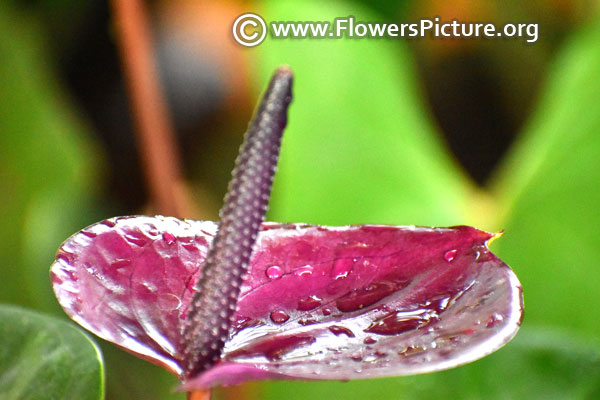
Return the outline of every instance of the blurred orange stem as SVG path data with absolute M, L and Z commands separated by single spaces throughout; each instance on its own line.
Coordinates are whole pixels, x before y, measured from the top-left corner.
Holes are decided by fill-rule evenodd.
M 157 75 L 157 70 L 154 62 L 150 32 L 146 11 L 141 0 L 111 0 L 123 70 L 128 89 L 136 127 L 135 131 L 154 210 L 166 215 L 186 217 L 184 208 L 187 200 L 184 195 L 180 160 L 177 148 L 173 129 Z
M 174 130 L 169 115 L 168 108 L 163 96 L 153 55 L 153 50 L 147 15 L 141 0 L 111 0 L 123 71 L 128 89 L 136 127 L 135 131 L 153 206 L 156 211 L 170 216 L 189 217 L 191 213 L 190 201 L 186 198 L 180 159 L 175 139 Z M 189 392 L 187 396 L 188 400 L 211 400 L 211 390 Z
M 209 390 L 202 390 L 204 391 L 199 391 L 189 392 L 187 396 L 187 400 L 210 400 L 211 398 L 211 391 Z

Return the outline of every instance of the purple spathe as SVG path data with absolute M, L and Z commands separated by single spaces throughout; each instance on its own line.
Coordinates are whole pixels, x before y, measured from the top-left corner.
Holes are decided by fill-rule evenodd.
M 236 327 L 226 341 L 218 364 L 183 383 L 186 390 L 237 383 L 254 379 L 357 379 L 431 372 L 470 362 L 494 351 L 511 339 L 518 329 L 522 312 L 521 287 L 511 269 L 488 250 L 485 244 L 493 235 L 470 227 L 436 228 L 373 226 L 322 227 L 297 224 L 263 223 L 251 260 L 249 273 L 241 288 L 235 317 Z M 61 247 L 51 270 L 52 282 L 59 302 L 73 319 L 95 334 L 168 369 L 183 379 L 183 326 L 201 265 L 218 227 L 214 222 L 184 221 L 167 217 L 121 217 L 95 224 L 68 239 Z M 288 319 L 272 318 L 273 313 L 287 314 Z M 274 266 L 278 267 L 278 274 L 266 272 Z

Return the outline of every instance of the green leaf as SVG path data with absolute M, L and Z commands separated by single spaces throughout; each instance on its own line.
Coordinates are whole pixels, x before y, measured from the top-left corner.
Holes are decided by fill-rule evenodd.
M 524 287 L 526 323 L 566 326 L 596 335 L 600 330 L 600 293 L 597 286 L 600 281 L 598 234 L 600 223 L 600 161 L 600 114 L 596 111 L 600 98 L 600 26 L 596 25 L 583 30 L 568 44 L 554 65 L 538 109 L 499 178 L 495 188 L 500 203 L 507 208 L 505 222 L 506 235 L 497 242 L 498 253 L 517 273 Z
M 291 400 L 299 399 L 326 400 L 337 398 L 348 400 L 372 398 L 381 399 L 484 399 L 516 399 L 539 398 L 565 399 L 586 399 L 597 398 L 600 393 L 600 348 L 598 342 L 591 342 L 578 338 L 571 332 L 563 332 L 523 329 L 511 343 L 499 351 L 485 358 L 462 367 L 433 374 L 368 381 L 334 382 L 278 382 L 262 386 L 264 393 L 261 397 L 263 400 L 285 398 Z
M 0 307 L 0 380 L 0 398 L 17 400 L 54 399 L 102 399 L 104 382 L 101 354 L 95 344 L 83 332 L 66 322 L 18 307 L 4 305 Z
M 297 221 L 332 225 L 366 223 L 445 225 L 464 223 L 467 212 L 466 198 L 472 187 L 448 155 L 423 107 L 412 61 L 402 40 L 348 39 L 274 39 L 268 36 L 264 43 L 249 52 L 259 59 L 257 87 L 264 88 L 275 67 L 288 64 L 295 73 L 294 98 L 282 147 L 279 168 L 275 180 L 269 220 Z M 327 3 L 316 1 L 295 2 L 294 1 L 262 2 L 261 14 L 266 21 L 333 21 L 335 17 L 354 15 L 357 21 L 377 21 L 385 18 L 371 14 L 357 5 L 343 2 Z

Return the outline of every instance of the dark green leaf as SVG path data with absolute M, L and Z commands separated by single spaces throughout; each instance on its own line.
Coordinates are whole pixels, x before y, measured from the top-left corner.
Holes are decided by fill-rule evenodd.
M 81 331 L 66 322 L 21 308 L 3 305 L 0 310 L 0 398 L 13 400 L 58 399 L 102 399 L 104 382 L 101 354 L 95 344 Z

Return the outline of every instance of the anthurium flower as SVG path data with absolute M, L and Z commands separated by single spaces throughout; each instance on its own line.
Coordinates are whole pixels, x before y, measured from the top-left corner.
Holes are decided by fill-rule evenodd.
M 281 378 L 323 379 L 350 379 L 423 373 L 453 367 L 479 358 L 499 348 L 516 333 L 521 315 L 520 287 L 509 267 L 487 250 L 485 242 L 494 236 L 470 227 L 436 228 L 377 226 L 326 227 L 291 224 L 264 223 L 238 300 L 235 322 L 228 336 L 220 361 L 187 384 L 205 386 L 238 383 L 248 379 Z M 202 264 L 219 226 L 214 222 L 140 216 L 115 218 L 98 223 L 76 234 L 64 243 L 52 268 L 52 279 L 57 297 L 67 313 L 86 329 L 183 377 L 185 368 L 182 330 Z
M 478 359 L 500 348 L 517 333 L 522 313 L 521 285 L 509 267 L 487 249 L 487 242 L 496 235 L 469 227 L 433 228 L 372 225 L 333 227 L 263 222 L 291 91 L 291 73 L 281 68 L 275 75 L 242 146 L 219 223 L 162 217 L 117 217 L 89 226 L 64 242 L 50 271 L 56 297 L 69 316 L 91 332 L 178 375 L 187 391 L 260 379 L 358 379 L 415 374 L 450 368 Z

